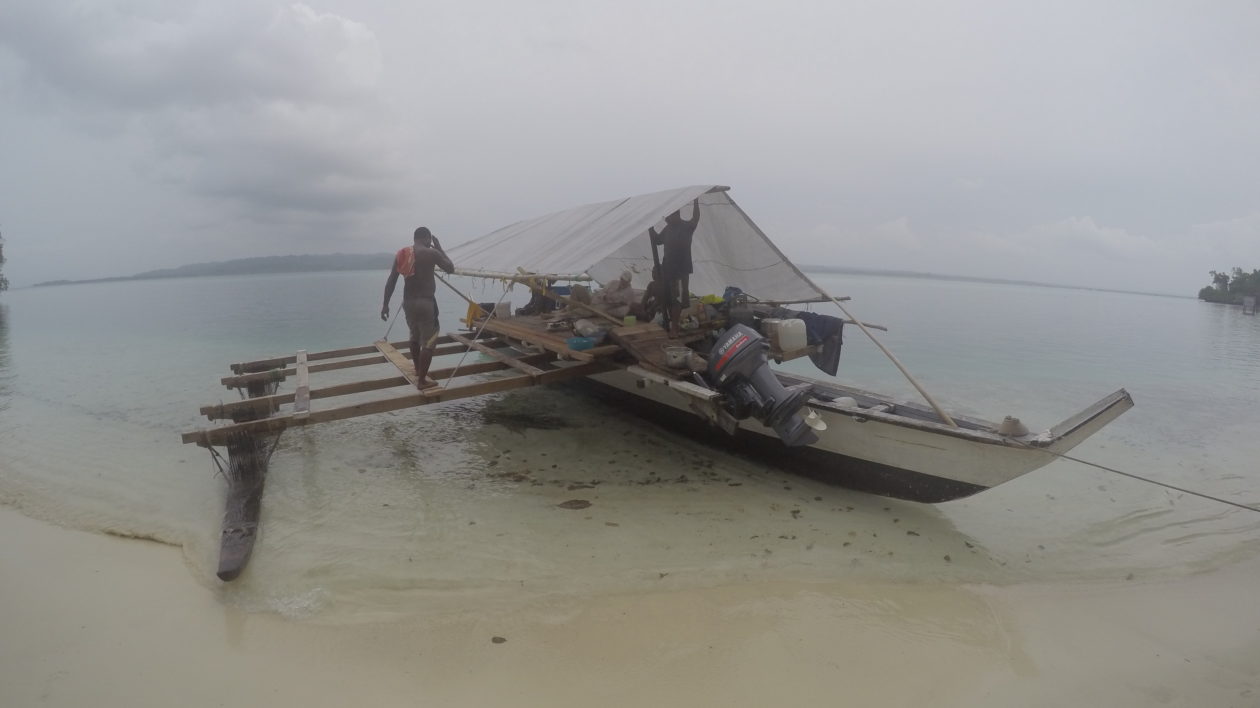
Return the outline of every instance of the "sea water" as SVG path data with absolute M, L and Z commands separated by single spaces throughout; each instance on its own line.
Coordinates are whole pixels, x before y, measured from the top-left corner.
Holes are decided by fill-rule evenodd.
M 1064 460 L 966 500 L 927 506 L 872 496 L 800 478 L 698 443 L 567 387 L 529 389 L 287 431 L 278 440 L 263 500 L 262 530 L 251 564 L 239 581 L 221 585 L 214 575 L 225 486 L 206 449 L 180 443 L 180 432 L 207 425 L 197 408 L 238 396 L 218 383 L 232 361 L 369 344 L 391 327 L 378 318 L 384 271 L 134 281 L 13 290 L 0 297 L 0 501 L 66 527 L 147 539 L 182 547 L 189 573 L 235 606 L 315 621 L 343 622 L 475 612 L 484 606 L 658 588 L 698 587 L 769 580 L 981 583 L 1062 582 L 1179 576 L 1233 563 L 1260 552 L 1260 516 Z M 1073 452 L 1076 457 L 1245 504 L 1260 506 L 1260 412 L 1260 318 L 1187 298 L 922 278 L 814 275 L 861 319 L 889 327 L 878 335 L 946 409 L 994 420 L 1014 414 L 1035 430 L 1051 426 L 1120 387 L 1128 388 L 1138 405 Z M 848 327 L 838 380 L 912 401 L 918 394 L 858 329 Z M 455 329 L 466 305 L 444 288 L 438 297 L 444 329 Z M 314 376 L 313 384 L 391 375 L 383 365 Z M 494 302 L 505 293 L 498 285 L 455 279 L 477 301 Z M 396 321 L 389 337 L 405 340 L 405 323 Z M 785 366 L 820 376 L 805 360 Z M 529 294 L 515 291 L 505 297 L 519 307 Z M 574 499 L 591 503 L 581 510 L 558 506 Z

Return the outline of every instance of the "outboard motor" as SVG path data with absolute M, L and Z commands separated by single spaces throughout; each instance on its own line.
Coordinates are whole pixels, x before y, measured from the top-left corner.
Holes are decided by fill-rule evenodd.
M 723 407 L 738 420 L 751 416 L 774 430 L 787 446 L 806 446 L 819 440 L 801 413 L 810 390 L 809 383 L 785 388 L 779 381 L 768 364 L 769 342 L 755 330 L 748 326 L 736 324 L 720 335 L 710 354 L 706 378 L 710 385 L 724 395 Z

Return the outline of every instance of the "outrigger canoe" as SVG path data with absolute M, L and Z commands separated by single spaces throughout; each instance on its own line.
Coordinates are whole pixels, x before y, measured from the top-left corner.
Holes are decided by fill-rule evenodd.
M 247 391 L 247 399 L 202 407 L 201 414 L 227 424 L 185 432 L 182 441 L 227 450 L 228 507 L 224 518 L 219 576 L 226 581 L 237 577 L 248 560 L 255 539 L 271 437 L 283 430 L 532 386 L 564 383 L 606 398 L 650 419 L 779 468 L 845 487 L 916 502 L 939 503 L 970 496 L 1038 469 L 1077 446 L 1134 405 L 1127 391 L 1118 390 L 1045 431 L 1030 432 L 1013 418 L 995 422 L 949 413 L 911 378 L 928 404 L 906 402 L 840 384 L 834 380 L 844 328 L 857 326 L 906 371 L 872 334 L 872 327 L 853 318 L 824 318 L 790 309 L 791 305 L 825 302 L 845 307 L 791 263 L 720 185 L 698 185 L 578 207 L 513 224 L 448 250 L 460 275 L 522 285 L 564 301 L 565 310 L 507 317 L 501 307 L 471 302 L 464 332 L 451 332 L 440 338 L 436 356 L 461 355 L 461 363 L 429 372 L 443 385 L 418 392 L 406 342 L 380 341 L 364 347 L 267 358 L 236 364 L 222 384 Z M 630 322 L 588 300 L 568 300 L 555 287 L 573 283 L 597 289 L 621 280 L 637 293 L 649 286 L 656 255 L 647 233 L 668 215 L 697 202 L 701 213 L 693 238 L 691 292 L 707 296 L 690 311 L 686 328 L 674 336 L 658 322 Z M 320 371 L 392 364 L 391 375 L 322 387 L 311 384 Z M 774 324 L 796 317 L 822 326 L 804 344 L 787 349 L 773 334 Z M 803 357 L 815 362 L 824 376 L 808 377 L 779 370 L 770 364 Z M 580 349 L 574 327 L 589 326 L 596 321 L 601 344 Z M 278 390 L 292 378 L 293 392 Z

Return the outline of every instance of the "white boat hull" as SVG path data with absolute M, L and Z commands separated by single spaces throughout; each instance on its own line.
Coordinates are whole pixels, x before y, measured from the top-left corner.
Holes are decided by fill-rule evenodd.
M 784 384 L 812 383 L 815 394 L 809 404 L 826 424 L 826 429 L 818 432 L 818 441 L 808 447 L 785 447 L 772 430 L 751 419 L 740 420 L 734 435 L 728 435 L 706 420 L 704 405 L 690 385 L 676 383 L 634 367 L 589 377 L 595 389 L 653 420 L 753 456 L 785 469 L 850 488 L 919 502 L 936 503 L 969 496 L 1040 468 L 1077 445 L 1133 405 L 1131 397 L 1122 389 L 1046 432 L 1012 437 L 998 434 L 994 423 L 958 416 L 959 429 L 941 423 L 930 410 L 837 385 L 780 373 Z M 859 407 L 841 405 L 830 399 L 844 395 L 859 400 Z

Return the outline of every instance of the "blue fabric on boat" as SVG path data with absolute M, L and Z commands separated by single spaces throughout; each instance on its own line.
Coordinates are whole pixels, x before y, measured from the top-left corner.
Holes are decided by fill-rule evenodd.
M 787 308 L 777 308 L 772 312 L 772 316 L 781 319 L 801 319 L 805 324 L 808 345 L 822 345 L 821 349 L 812 353 L 808 356 L 818 369 L 832 376 L 836 375 L 843 339 L 844 322 L 841 318 L 809 312 L 792 310 Z

